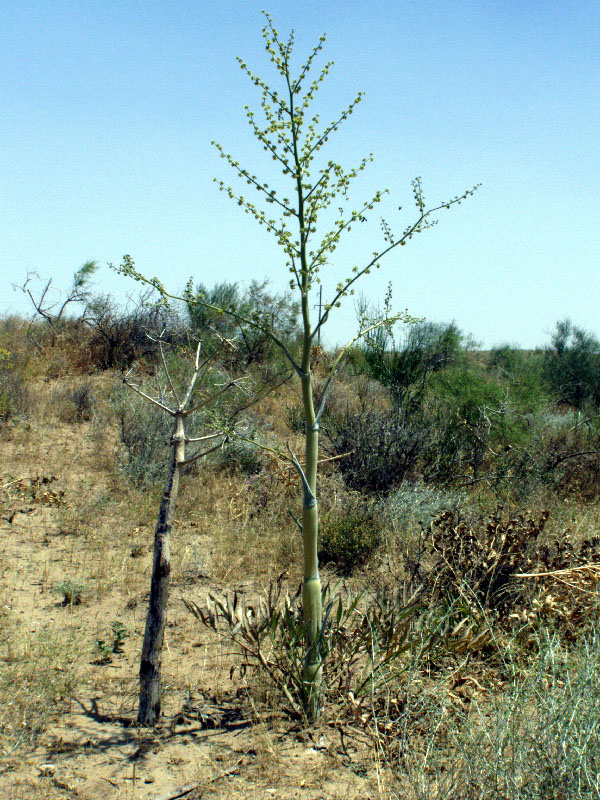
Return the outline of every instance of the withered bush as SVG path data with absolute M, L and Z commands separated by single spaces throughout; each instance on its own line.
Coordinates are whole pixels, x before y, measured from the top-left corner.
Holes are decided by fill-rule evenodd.
M 489 517 L 472 523 L 461 518 L 460 514 L 450 511 L 444 512 L 431 523 L 427 549 L 434 562 L 426 581 L 437 594 L 453 594 L 465 587 L 485 609 L 505 610 L 514 600 L 506 591 L 515 573 L 528 572 L 543 563 L 542 552 L 546 557 L 545 567 L 550 567 L 548 546 L 543 549 L 538 541 L 544 530 L 549 515 L 548 511 L 542 511 L 538 517 L 523 515 L 505 516 L 498 507 Z
M 597 416 L 581 415 L 577 413 L 549 414 L 540 421 L 532 453 L 532 468 L 539 482 L 547 485 L 561 497 L 574 494 L 585 500 L 591 500 L 598 496 L 600 489 L 600 433 Z
M 0 320 L 0 424 L 7 421 L 10 417 L 26 415 L 28 411 L 30 402 L 26 378 L 30 353 L 26 345 L 23 324 L 18 318 L 11 317 Z
M 588 571 L 589 564 L 600 564 L 600 536 L 574 544 L 569 529 L 550 538 L 545 531 L 549 513 L 546 509 L 538 514 L 506 514 L 498 507 L 491 515 L 477 520 L 466 520 L 457 512 L 446 511 L 432 522 L 420 547 L 405 555 L 406 567 L 414 582 L 420 582 L 422 590 L 434 600 L 462 595 L 474 615 L 486 614 L 502 624 L 528 624 L 544 616 L 573 632 L 598 605 L 597 570 Z
M 26 382 L 22 375 L 8 364 L 5 364 L 0 361 L 0 424 L 15 416 L 25 415 L 28 410 L 30 400 Z
M 144 358 L 153 362 L 158 356 L 159 348 L 157 341 L 163 331 L 162 341 L 174 341 L 183 336 L 182 324 L 172 310 L 149 305 L 149 296 L 141 296 L 135 305 L 123 308 L 118 307 L 110 296 L 101 296 L 96 298 L 88 305 L 84 321 L 89 330 L 89 346 L 91 362 L 95 369 L 105 370 L 110 368 L 129 369 L 134 362 Z
M 92 420 L 94 413 L 94 393 L 92 385 L 89 380 L 61 392 L 58 397 L 58 411 L 60 419 L 65 422 L 74 423 L 79 423 Z

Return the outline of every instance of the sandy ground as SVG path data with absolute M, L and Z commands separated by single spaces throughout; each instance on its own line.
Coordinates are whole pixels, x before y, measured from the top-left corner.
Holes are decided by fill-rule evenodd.
M 70 696 L 46 713 L 46 723 L 36 740 L 7 738 L 0 764 L 0 799 L 9 800 L 48 798 L 127 800 L 218 798 L 365 798 L 389 796 L 381 787 L 383 777 L 370 746 L 325 724 L 311 731 L 254 702 L 247 686 L 229 675 L 232 662 L 225 645 L 200 628 L 181 602 L 182 595 L 199 598 L 211 587 L 211 539 L 199 520 L 176 520 L 174 571 L 163 665 L 164 703 L 162 724 L 152 732 L 136 727 L 137 674 L 146 610 L 153 531 L 152 508 L 139 510 L 124 496 L 117 499 L 109 466 L 115 442 L 94 423 L 58 423 L 54 420 L 7 431 L 0 443 L 2 497 L 0 535 L 2 625 L 6 625 L 11 640 L 1 654 L 9 667 L 14 660 L 13 686 L 2 686 L 3 704 L 22 691 L 20 672 L 32 640 L 51 640 L 59 650 L 49 669 L 70 671 L 75 677 Z M 112 655 L 110 663 L 98 663 L 97 639 L 110 640 L 110 624 L 118 619 L 128 631 L 121 653 Z M 57 585 L 68 580 L 83 584 L 81 602 L 64 603 Z

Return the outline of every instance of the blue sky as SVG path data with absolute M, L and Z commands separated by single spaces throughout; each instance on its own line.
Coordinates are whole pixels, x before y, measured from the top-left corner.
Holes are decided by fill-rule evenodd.
M 352 233 L 323 277 L 324 298 L 356 263 L 381 246 L 380 214 L 400 231 L 412 218 L 410 180 L 420 174 L 428 201 L 436 204 L 480 182 L 484 185 L 472 198 L 440 216 L 439 224 L 390 256 L 359 288 L 374 302 L 382 301 L 389 280 L 393 281 L 395 306 L 434 321 L 455 321 L 485 347 L 507 342 L 529 347 L 545 344 L 556 321 L 566 317 L 600 336 L 600 3 L 594 0 L 449 1 L 293 2 L 274 0 L 266 6 L 282 36 L 295 28 L 298 65 L 322 33 L 328 33 L 322 59 L 336 62 L 316 104 L 325 121 L 333 118 L 362 89 L 366 98 L 322 154 L 349 167 L 371 152 L 375 160 L 355 183 L 353 207 L 378 189 L 390 189 L 386 202 Z M 130 252 L 142 273 L 159 276 L 170 289 L 180 290 L 190 276 L 205 283 L 270 278 L 275 289 L 284 289 L 288 278 L 277 246 L 212 183 L 215 176 L 234 185 L 234 177 L 210 143 L 215 138 L 247 168 L 274 185 L 278 177 L 246 123 L 244 105 L 259 107 L 260 94 L 235 63 L 238 55 L 270 83 L 276 80 L 261 38 L 263 2 L 118 1 L 36 2 L 5 0 L 0 7 L 1 89 L 0 232 L 0 312 L 27 310 L 24 297 L 10 288 L 34 270 L 63 290 L 84 260 L 97 259 L 103 266 L 96 289 L 121 299 L 138 289 L 105 267 Z M 332 318 L 327 340 L 340 343 L 357 329 L 351 300 Z

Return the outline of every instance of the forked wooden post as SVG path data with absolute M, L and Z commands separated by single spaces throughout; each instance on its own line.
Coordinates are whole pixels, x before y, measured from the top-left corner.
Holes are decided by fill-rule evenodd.
M 195 368 L 184 398 L 180 401 L 174 387 L 166 362 L 161 342 L 160 349 L 163 365 L 172 394 L 177 404 L 176 408 L 171 408 L 164 402 L 145 393 L 129 380 L 129 372 L 125 378 L 125 383 L 136 392 L 174 418 L 174 427 L 171 441 L 172 453 L 170 468 L 160 506 L 155 532 L 150 594 L 140 665 L 140 687 L 137 723 L 148 727 L 156 724 L 161 714 L 161 660 L 167 614 L 171 567 L 171 533 L 178 496 L 181 468 L 222 446 L 226 436 L 220 431 L 201 437 L 193 438 L 186 437 L 184 423 L 186 418 L 214 400 L 234 384 L 232 380 L 225 387 L 194 406 L 188 408 L 196 380 L 201 369 L 207 362 L 201 365 L 199 360 L 200 344 L 196 352 Z M 196 454 L 186 461 L 185 443 L 204 441 L 219 437 L 218 444 Z

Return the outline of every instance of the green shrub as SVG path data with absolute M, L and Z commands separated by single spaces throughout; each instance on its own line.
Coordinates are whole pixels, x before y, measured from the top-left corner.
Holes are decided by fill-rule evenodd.
M 383 541 L 383 525 L 374 508 L 367 506 L 361 501 L 356 501 L 342 507 L 338 506 L 323 514 L 320 521 L 319 554 L 319 562 L 332 564 L 344 575 L 348 575 L 366 562 Z
M 305 430 L 305 422 L 303 409 L 300 403 L 285 407 L 285 417 L 286 425 L 292 433 L 303 434 Z
M 549 488 L 561 497 L 574 494 L 585 500 L 591 500 L 597 497 L 600 490 L 600 418 L 595 414 L 589 415 L 574 410 L 563 413 L 547 411 L 532 417 L 530 442 L 524 455 L 521 471 L 524 479 L 541 486 Z
M 260 282 L 253 280 L 246 291 L 242 291 L 238 283 L 221 282 L 210 289 L 200 283 L 197 287 L 194 297 L 203 300 L 213 306 L 237 313 L 242 317 L 259 322 L 267 329 L 272 329 L 280 340 L 287 343 L 296 334 L 299 305 L 287 291 L 282 294 L 271 294 L 268 290 L 268 281 Z M 219 349 L 223 339 L 229 340 L 233 361 L 239 361 L 246 366 L 254 362 L 263 363 L 274 358 L 279 350 L 265 332 L 238 322 L 230 316 L 190 301 L 187 310 L 193 334 L 204 342 L 206 350 Z
M 104 665 L 112 662 L 112 656 L 116 654 L 122 654 L 125 640 L 131 636 L 125 625 L 116 619 L 111 625 L 111 630 L 112 634 L 111 641 L 107 641 L 102 639 L 96 639 L 95 648 L 97 655 L 96 664 Z
M 221 464 L 227 469 L 233 471 L 238 471 L 245 475 L 250 476 L 256 475 L 262 470 L 264 463 L 263 451 L 257 446 L 250 442 L 234 438 L 225 444 L 221 453 Z M 248 438 L 254 438 L 256 434 L 253 430 L 246 433 Z
M 363 350 L 365 368 L 367 375 L 386 387 L 402 415 L 411 414 L 420 408 L 425 390 L 431 375 L 440 371 L 457 362 L 464 346 L 464 338 L 455 323 L 443 324 L 421 322 L 409 326 L 403 342 L 397 346 L 391 331 L 385 326 L 381 326 L 365 339 Z
M 557 323 L 550 345 L 546 350 L 543 365 L 543 372 L 557 402 L 571 405 L 579 409 L 590 403 L 597 407 L 600 403 L 600 342 L 596 337 L 573 325 L 568 319 Z
M 57 583 L 53 587 L 53 591 L 63 597 L 62 604 L 65 606 L 71 606 L 80 605 L 89 593 L 89 589 L 83 581 L 68 579 Z

